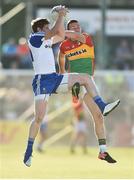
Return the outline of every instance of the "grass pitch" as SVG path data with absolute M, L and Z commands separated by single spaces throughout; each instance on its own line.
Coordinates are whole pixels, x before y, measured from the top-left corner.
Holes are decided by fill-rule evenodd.
M 97 157 L 98 155 L 98 149 L 89 147 L 87 155 L 83 155 L 82 151 L 78 147 L 76 154 L 72 155 L 69 151 L 69 147 L 58 147 L 52 146 L 46 149 L 46 151 L 44 154 L 40 154 L 37 152 L 35 150 L 33 154 L 32 165 L 30 168 L 25 166 L 22 161 L 23 161 L 23 156 L 25 149 L 26 145 L 28 126 L 23 124 L 16 125 L 16 129 L 19 128 L 15 135 L 12 134 L 12 140 L 5 144 L 5 143 L 0 145 L 0 178 L 2 179 L 6 178 L 21 179 L 49 179 L 47 178 L 56 179 L 61 179 L 65 178 L 76 179 L 84 178 L 89 179 L 120 179 L 134 179 L 134 148 L 109 148 L 109 153 L 119 162 L 115 164 L 108 164 L 107 162 L 99 160 Z M 11 124 L 10 129 L 6 128 L 7 133 L 8 135 L 10 130 L 15 126 Z M 11 133 L 10 135 L 9 139 L 11 137 Z

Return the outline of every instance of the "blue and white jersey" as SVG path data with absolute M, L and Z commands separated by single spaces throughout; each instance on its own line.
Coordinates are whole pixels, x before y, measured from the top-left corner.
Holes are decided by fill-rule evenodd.
M 44 35 L 45 37 L 45 33 L 43 32 L 39 32 L 35 33 L 32 33 L 29 38 L 28 43 L 30 50 L 32 58 L 33 66 L 35 73 L 35 75 L 40 74 L 48 74 L 56 72 L 55 66 L 54 53 L 53 55 L 52 44 L 52 39 L 45 40 Z

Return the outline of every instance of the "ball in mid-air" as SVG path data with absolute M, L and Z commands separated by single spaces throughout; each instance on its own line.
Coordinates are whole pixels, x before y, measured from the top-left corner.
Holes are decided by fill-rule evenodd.
M 51 11 L 50 13 L 51 15 L 52 20 L 55 21 L 57 20 L 58 16 L 58 14 L 59 10 L 63 8 L 65 6 L 59 5 L 58 6 L 54 6 Z M 66 16 L 64 17 L 66 20 L 67 17 L 67 13 Z

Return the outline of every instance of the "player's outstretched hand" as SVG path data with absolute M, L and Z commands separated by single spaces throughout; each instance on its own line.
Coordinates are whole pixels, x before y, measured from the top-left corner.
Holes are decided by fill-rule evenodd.
M 59 11 L 58 13 L 60 13 L 58 14 L 65 17 L 68 11 L 67 8 L 65 8 L 60 10 Z
M 59 5 L 58 6 L 54 6 L 51 11 L 51 13 L 57 12 L 59 15 L 66 16 L 67 13 L 69 13 L 68 7 L 67 9 L 65 6 Z

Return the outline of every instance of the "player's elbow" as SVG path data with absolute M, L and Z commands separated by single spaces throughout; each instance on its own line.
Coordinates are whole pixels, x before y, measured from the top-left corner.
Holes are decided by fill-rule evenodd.
M 65 38 L 65 32 L 64 28 L 60 28 L 60 26 L 57 30 L 57 33 L 60 35 L 64 35 Z
M 65 32 L 59 29 L 57 32 L 57 33 L 64 41 L 65 36 Z

